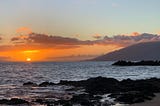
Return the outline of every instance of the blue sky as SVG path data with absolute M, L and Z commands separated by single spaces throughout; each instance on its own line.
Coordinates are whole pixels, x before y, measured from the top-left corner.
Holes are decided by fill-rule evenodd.
M 54 35 L 65 36 L 70 37 L 74 37 L 74 35 L 79 35 L 78 37 L 81 39 L 92 39 L 92 35 L 96 34 L 107 35 L 128 34 L 126 33 L 138 32 L 142 33 L 146 32 L 151 33 L 156 33 L 160 32 L 160 16 L 159 12 L 160 10 L 159 3 L 160 5 L 160 0 L 0 0 L 0 11 L 1 15 L 0 22 L 0 34 L 7 36 L 12 36 L 16 33 L 16 29 L 23 27 L 27 27 L 38 33 L 44 33 Z

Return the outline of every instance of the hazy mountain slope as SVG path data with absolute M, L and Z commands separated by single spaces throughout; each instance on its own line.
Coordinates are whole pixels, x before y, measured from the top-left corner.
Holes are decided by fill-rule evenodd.
M 130 46 L 116 51 L 112 52 L 109 53 L 98 57 L 92 60 L 97 61 L 108 61 L 123 60 L 160 60 L 160 42 L 144 42 L 146 43 L 141 43 Z

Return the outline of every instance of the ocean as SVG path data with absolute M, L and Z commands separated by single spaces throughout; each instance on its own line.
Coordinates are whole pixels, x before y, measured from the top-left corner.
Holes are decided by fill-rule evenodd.
M 65 92 L 65 89 L 69 89 L 67 87 L 63 86 L 59 86 L 49 87 L 45 88 L 41 87 L 28 88 L 23 86 L 23 83 L 28 82 L 33 82 L 39 84 L 45 81 L 47 81 L 57 83 L 61 80 L 66 80 L 77 81 L 87 79 L 93 77 L 101 76 L 110 78 L 114 78 L 119 80 L 128 79 L 128 78 L 133 79 L 143 79 L 155 77 L 160 78 L 160 67 L 158 66 L 127 66 L 129 67 L 112 66 L 112 62 L 37 62 L 33 63 L 29 62 L 23 63 L 11 63 L 4 62 L 6 63 L 0 63 L 0 99 L 9 98 L 21 98 L 26 100 L 31 101 L 36 98 L 43 97 L 47 95 L 48 94 L 55 94 L 60 96 L 64 96 Z M 34 104 L 33 106 L 40 106 L 35 104 Z
M 154 77 L 160 78 L 160 67 L 158 66 L 127 66 L 129 67 L 112 66 L 112 62 L 38 62 L 36 63 L 0 63 L 0 85 L 7 84 L 16 84 L 18 85 L 29 81 L 37 83 L 40 83 L 46 81 L 55 82 L 55 83 L 60 81 L 61 80 L 72 80 L 72 81 L 76 80 L 80 80 L 87 79 L 93 77 L 101 76 L 105 77 L 114 78 L 119 80 L 131 78 L 129 79 L 142 79 Z

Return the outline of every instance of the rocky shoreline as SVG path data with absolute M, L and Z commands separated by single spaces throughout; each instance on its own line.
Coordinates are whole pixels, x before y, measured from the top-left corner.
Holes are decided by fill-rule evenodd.
M 94 78 L 91 78 L 86 80 L 76 81 L 67 81 L 63 80 L 58 83 L 48 82 L 43 82 L 39 84 L 34 83 L 32 82 L 28 82 L 23 84 L 24 87 L 30 87 L 34 89 L 34 87 L 37 87 L 45 89 L 45 87 L 64 86 L 71 87 L 65 90 L 66 93 L 62 95 L 64 97 L 56 97 L 56 95 L 52 94 L 49 95 L 41 98 L 37 98 L 31 101 L 24 100 L 20 98 L 4 99 L 0 99 L 0 104 L 12 105 L 16 105 L 21 104 L 29 105 L 34 103 L 43 105 L 52 106 L 60 105 L 65 106 L 79 105 L 84 106 L 108 106 L 112 105 L 116 103 L 129 104 L 139 103 L 144 102 L 148 100 L 152 100 L 155 95 L 155 93 L 160 93 L 160 79 L 156 78 L 137 80 L 126 79 L 126 80 L 119 81 L 113 78 L 98 77 Z M 102 102 L 103 96 L 105 95 L 108 94 L 107 98 L 110 98 L 114 100 L 114 102 L 111 102 L 107 100 L 107 99 Z
M 120 60 L 122 61 L 118 61 L 112 64 L 112 65 L 117 66 L 160 66 L 160 61 L 140 61 L 134 62 L 130 61 L 126 61 Z

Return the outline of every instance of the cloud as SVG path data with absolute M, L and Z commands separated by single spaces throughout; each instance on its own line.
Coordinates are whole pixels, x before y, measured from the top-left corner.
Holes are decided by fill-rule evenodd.
M 93 34 L 93 38 L 97 39 L 101 39 L 103 37 L 99 34 L 95 34 L 94 36 Z
M 5 35 L 2 34 L 0 34 L 0 40 L 4 39 L 1 37 Z
M 24 40 L 28 38 L 28 36 L 26 35 L 22 35 L 15 37 L 11 38 L 11 42 L 12 41 Z
M 5 56 L 0 56 L 0 61 L 7 61 L 12 58 Z
M 133 36 L 137 36 L 141 34 L 138 32 L 134 32 L 130 35 Z
M 137 43 L 144 42 L 159 41 L 160 41 L 160 36 L 156 34 L 151 34 L 145 33 L 141 34 L 137 33 L 132 33 L 134 34 L 129 36 L 127 35 L 128 36 L 124 35 L 117 35 L 112 37 L 106 36 L 105 35 L 104 39 L 101 40 L 97 42 L 97 43 L 105 45 L 108 44 L 118 44 L 123 46 L 127 46 Z
M 32 29 L 27 27 L 21 27 L 17 29 L 16 32 L 18 33 L 27 34 L 32 33 Z
M 133 32 L 132 34 L 117 35 L 110 37 L 105 35 L 103 39 L 102 36 L 98 34 L 94 35 L 93 37 L 97 39 L 95 40 L 82 40 L 75 38 L 66 37 L 58 36 L 53 36 L 44 34 L 32 33 L 29 34 L 24 36 L 21 35 L 16 37 L 14 37 L 10 40 L 16 45 L 14 46 L 21 46 L 21 48 L 22 48 L 26 46 L 32 48 L 48 48 L 61 49 L 65 49 L 78 48 L 84 45 L 114 45 L 118 45 L 122 47 L 125 47 L 136 43 L 145 42 L 156 41 L 160 41 L 160 37 L 159 35 L 146 33 L 141 34 L 137 32 Z
M 92 45 L 93 43 L 92 41 L 88 40 L 84 41 L 74 38 L 65 37 L 57 36 L 53 36 L 44 34 L 32 33 L 26 36 L 22 36 L 14 37 L 10 40 L 14 42 L 15 42 L 19 41 L 18 42 L 20 41 L 24 43 L 31 44 L 41 44 L 50 45 L 54 45 L 54 46 L 58 45 L 62 46 L 63 45 L 67 46 L 74 45 Z
M 135 36 L 142 35 L 138 32 L 133 32 L 130 34 L 123 34 L 121 35 L 128 36 Z
M 77 61 L 89 59 L 92 59 L 100 55 L 68 55 L 70 56 L 66 56 L 54 57 L 48 57 L 45 59 L 52 61 L 52 60 L 57 61 L 65 61 L 63 60 L 68 61 Z

